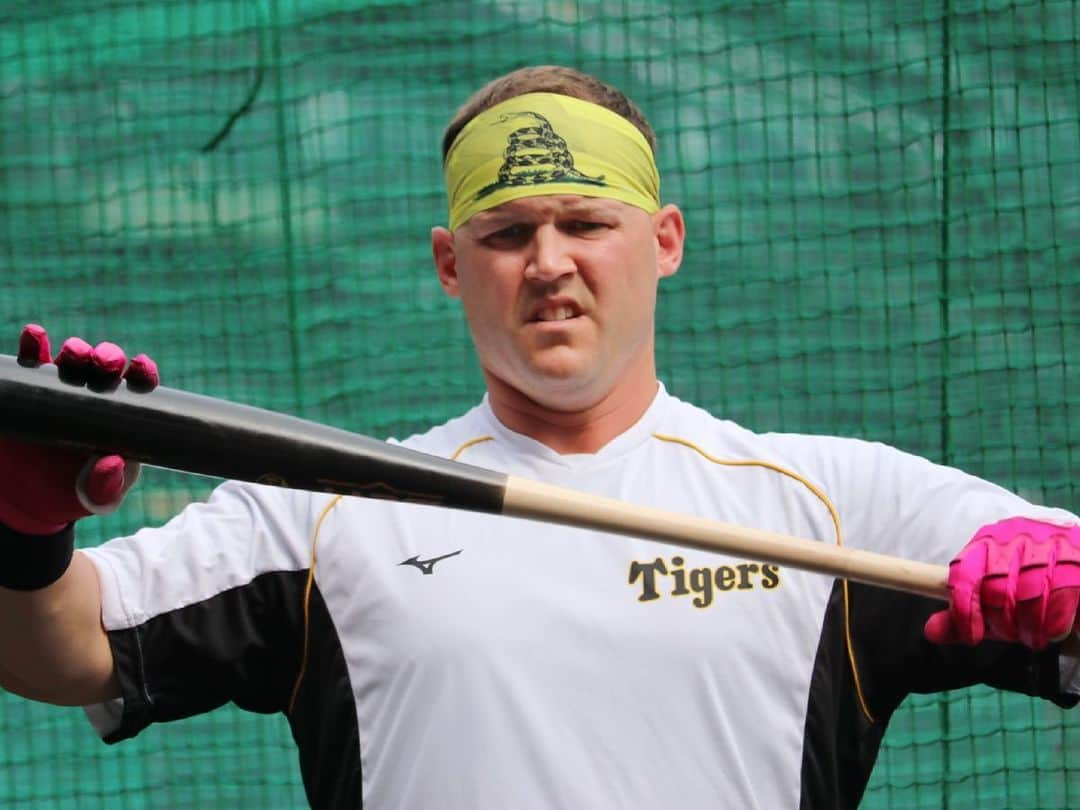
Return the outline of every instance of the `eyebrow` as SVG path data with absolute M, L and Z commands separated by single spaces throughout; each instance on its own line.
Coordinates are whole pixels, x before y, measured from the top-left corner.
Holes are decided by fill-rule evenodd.
M 514 206 L 512 201 L 499 209 L 490 209 L 479 212 L 474 216 L 473 221 L 480 225 L 488 225 L 524 217 L 531 217 L 531 213 L 526 209 Z M 557 212 L 561 215 L 575 215 L 597 213 L 604 213 L 610 211 L 603 201 L 595 198 L 585 198 L 567 204 Z

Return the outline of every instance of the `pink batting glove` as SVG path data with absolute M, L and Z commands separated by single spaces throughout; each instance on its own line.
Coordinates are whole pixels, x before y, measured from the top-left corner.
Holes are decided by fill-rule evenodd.
M 127 462 L 118 454 L 92 458 L 84 452 L 0 438 L 0 522 L 18 533 L 40 535 L 54 534 L 75 520 L 90 514 L 103 514 L 114 510 L 138 476 L 139 464 Z M 102 343 L 95 347 L 78 338 L 68 338 L 55 360 L 61 377 L 70 382 L 110 388 L 126 378 L 130 387 L 142 391 L 152 390 L 160 382 L 156 364 L 145 355 L 139 355 L 128 364 L 123 351 L 113 343 Z M 19 340 L 18 363 L 32 367 L 51 362 L 49 338 L 43 327 L 31 324 L 24 327 Z
M 950 607 L 929 617 L 924 630 L 926 637 L 934 643 L 978 644 L 984 639 L 1018 642 L 1037 651 L 1066 637 L 1077 623 L 1080 600 L 1080 527 L 1018 517 L 1001 521 L 981 528 L 951 563 L 949 571 Z

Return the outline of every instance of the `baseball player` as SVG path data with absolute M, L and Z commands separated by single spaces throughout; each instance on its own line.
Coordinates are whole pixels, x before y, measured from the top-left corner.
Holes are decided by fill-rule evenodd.
M 488 393 L 472 410 L 403 443 L 428 453 L 624 500 L 950 566 L 951 604 L 744 559 L 515 519 L 228 482 L 162 526 L 73 553 L 74 522 L 117 505 L 138 471 L 117 456 L 94 459 L 9 440 L 0 441 L 0 669 L 5 688 L 33 699 L 81 706 L 106 742 L 122 741 L 149 726 L 227 704 L 288 716 L 312 807 L 467 810 L 689 807 L 854 807 L 859 803 L 890 715 L 908 694 L 985 683 L 1073 706 L 1080 694 L 1080 640 L 1075 629 L 1080 591 L 1080 527 L 1069 512 L 1034 505 L 993 484 L 880 444 L 834 437 L 757 433 L 674 398 L 656 378 L 653 319 L 658 283 L 679 269 L 686 229 L 678 207 L 662 203 L 653 131 L 639 110 L 619 91 L 573 69 L 538 66 L 513 72 L 480 89 L 453 117 L 443 143 L 450 220 L 430 237 L 439 284 L 463 305 Z M 118 346 L 67 340 L 54 360 L 45 330 L 28 326 L 19 343 L 24 364 L 56 362 L 70 378 L 156 384 L 157 370 L 143 355 L 128 363 Z

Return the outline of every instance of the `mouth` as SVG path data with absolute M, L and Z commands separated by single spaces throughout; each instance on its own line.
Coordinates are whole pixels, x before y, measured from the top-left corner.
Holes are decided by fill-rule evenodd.
M 533 309 L 529 321 L 534 323 L 559 322 L 576 318 L 582 314 L 580 308 L 572 302 L 559 302 L 555 303 L 545 303 Z

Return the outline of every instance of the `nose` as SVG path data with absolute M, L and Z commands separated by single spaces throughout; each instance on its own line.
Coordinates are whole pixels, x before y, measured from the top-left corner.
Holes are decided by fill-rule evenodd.
M 571 240 L 557 228 L 546 223 L 535 230 L 526 259 L 525 276 L 526 280 L 548 283 L 554 281 L 563 276 L 577 272 L 576 262 L 572 254 Z

